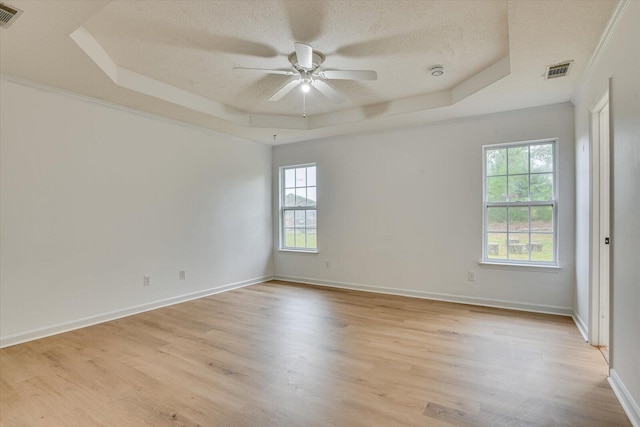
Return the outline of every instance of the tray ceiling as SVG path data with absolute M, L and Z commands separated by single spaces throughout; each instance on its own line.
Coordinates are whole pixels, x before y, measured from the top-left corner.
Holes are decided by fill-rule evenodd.
M 34 81 L 136 109 L 262 142 L 281 143 L 413 124 L 472 115 L 569 101 L 617 1 L 304 1 L 62 1 L 50 2 L 13 0 L 8 3 L 25 11 L 10 28 L 0 30 L 0 68 L 6 75 Z M 379 74 L 376 81 L 329 81 L 348 101 L 336 105 L 314 90 L 303 101 L 302 92 L 296 89 L 279 102 L 267 101 L 290 77 L 233 70 L 234 66 L 264 68 L 291 69 L 287 57 L 293 50 L 293 42 L 306 42 L 326 55 L 325 69 L 374 69 Z M 547 65 L 573 59 L 570 75 L 552 81 L 543 78 Z M 445 66 L 444 76 L 432 77 L 427 68 L 437 64 Z

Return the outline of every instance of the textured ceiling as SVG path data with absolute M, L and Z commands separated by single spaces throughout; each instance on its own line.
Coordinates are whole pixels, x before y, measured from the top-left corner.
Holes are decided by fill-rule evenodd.
M 310 115 L 390 100 L 444 89 L 467 78 L 499 60 L 508 54 L 508 28 L 505 2 L 457 1 L 453 2 L 400 1 L 396 2 L 334 2 L 328 3 L 248 1 L 184 2 L 148 1 L 135 3 L 115 2 L 107 6 L 84 25 L 118 65 L 249 113 L 300 115 L 302 105 L 301 91 L 295 91 L 278 103 L 267 100 L 289 77 L 233 70 L 233 66 L 268 68 L 286 68 L 290 65 L 287 59 L 295 41 L 308 43 L 326 55 L 325 67 L 331 69 L 376 69 L 380 78 L 374 82 L 333 81 L 332 85 L 348 97 L 347 102 L 337 106 L 315 91 L 307 97 L 307 111 Z M 425 67 L 441 63 L 447 65 L 447 74 L 438 80 L 426 74 Z
M 277 143 L 316 138 L 568 101 L 573 93 L 617 1 L 478 1 L 240 1 L 28 1 L 12 0 L 7 2 L 25 11 L 12 27 L 0 30 L 0 68 L 3 73 L 258 141 L 273 143 L 273 135 L 278 134 Z M 287 56 L 293 51 L 293 41 L 308 43 L 326 55 L 324 69 L 373 69 L 379 73 L 376 81 L 330 81 L 331 85 L 348 99 L 336 105 L 314 90 L 306 98 L 306 118 L 302 118 L 303 104 L 301 92 L 296 89 L 279 102 L 267 101 L 290 77 L 234 70 L 233 66 L 290 69 Z M 546 81 L 542 76 L 547 65 L 574 59 L 570 75 L 564 78 Z M 425 69 L 435 64 L 445 65 L 446 74 L 435 79 Z M 69 36 L 80 29 L 96 55 Z M 107 71 L 118 67 L 120 79 Z

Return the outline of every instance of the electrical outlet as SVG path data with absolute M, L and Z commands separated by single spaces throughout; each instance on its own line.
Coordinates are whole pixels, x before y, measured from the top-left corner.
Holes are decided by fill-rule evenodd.
M 151 276 L 147 275 L 146 275 L 144 276 L 143 277 L 143 286 L 150 286 L 151 284 Z
M 474 271 L 468 271 L 468 281 L 475 281 L 476 279 L 476 272 Z
M 184 270 L 180 270 L 178 276 L 179 276 L 179 280 L 185 280 L 186 278 L 186 271 Z

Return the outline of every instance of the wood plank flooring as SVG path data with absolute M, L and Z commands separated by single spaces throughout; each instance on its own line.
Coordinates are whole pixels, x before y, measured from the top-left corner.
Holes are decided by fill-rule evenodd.
M 269 282 L 184 303 L 0 350 L 0 425 L 9 426 L 366 426 L 526 425 L 613 426 L 630 424 L 606 380 L 607 366 L 598 350 L 585 343 L 569 318 L 277 282 Z

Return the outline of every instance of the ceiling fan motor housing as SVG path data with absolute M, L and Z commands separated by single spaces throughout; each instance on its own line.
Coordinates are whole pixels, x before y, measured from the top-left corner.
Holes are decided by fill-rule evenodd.
M 312 68 L 308 69 L 301 66 L 299 64 L 296 52 L 292 52 L 288 57 L 289 61 L 296 70 L 300 72 L 312 72 L 316 70 L 325 60 L 325 55 L 322 53 L 314 50 L 312 53 Z

